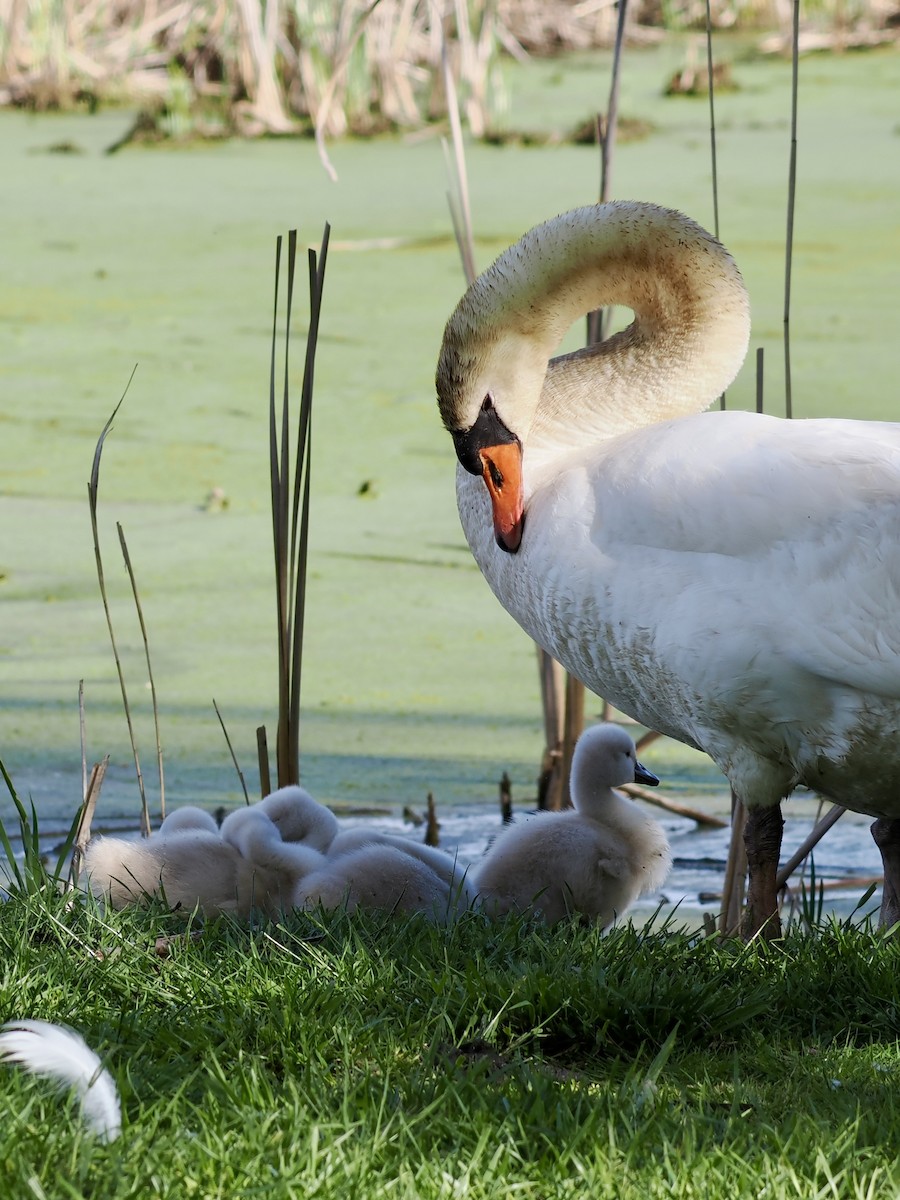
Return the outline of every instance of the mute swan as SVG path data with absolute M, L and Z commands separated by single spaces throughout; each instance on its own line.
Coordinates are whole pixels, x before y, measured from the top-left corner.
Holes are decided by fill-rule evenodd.
M 486 912 L 495 916 L 531 908 L 550 924 L 572 913 L 582 914 L 606 928 L 629 907 L 640 894 L 659 888 L 672 866 L 669 845 L 661 826 L 629 799 L 611 789 L 633 781 L 655 786 L 660 780 L 638 763 L 633 739 L 619 726 L 603 724 L 587 729 L 578 740 L 572 761 L 571 784 L 575 810 L 541 814 L 527 821 L 505 827 L 475 871 L 473 885 Z
M 749 889 L 744 932 L 778 933 L 775 875 L 782 832 L 780 801 L 801 785 L 875 818 L 886 878 L 881 922 L 900 919 L 900 603 L 900 425 L 844 420 L 785 420 L 737 411 L 702 412 L 729 385 L 742 364 L 749 338 L 748 302 L 741 276 L 729 253 L 701 227 L 679 213 L 647 204 L 615 202 L 574 210 L 532 229 L 470 286 L 446 325 L 436 375 L 439 412 L 456 445 L 458 510 L 471 550 L 496 597 L 528 633 L 588 686 L 642 723 L 709 753 L 748 806 Z M 633 309 L 633 324 L 601 344 L 551 359 L 564 332 L 583 312 L 614 303 Z
M 277 824 L 263 809 L 263 801 L 253 806 L 242 808 L 231 813 L 224 820 L 221 829 L 222 840 L 234 849 L 250 865 L 262 871 L 266 878 L 278 881 L 279 891 L 288 901 L 301 877 L 312 870 L 325 865 L 326 859 L 321 851 L 298 841 L 285 841 Z

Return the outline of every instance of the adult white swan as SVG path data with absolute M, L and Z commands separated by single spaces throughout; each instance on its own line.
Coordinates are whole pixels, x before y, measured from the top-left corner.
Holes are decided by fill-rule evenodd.
M 575 810 L 542 814 L 504 828 L 475 870 L 473 885 L 485 910 L 492 916 L 531 909 L 550 925 L 573 913 L 608 928 L 642 894 L 660 887 L 672 866 L 669 845 L 663 829 L 633 801 L 612 789 L 634 781 L 655 786 L 660 781 L 638 762 L 634 741 L 620 726 L 603 723 L 587 729 L 578 740 L 572 761 L 571 784 Z
M 749 337 L 748 302 L 740 274 L 728 252 L 694 221 L 649 204 L 617 202 L 578 209 L 532 229 L 470 286 L 446 326 L 436 376 L 440 412 L 458 455 L 457 492 L 461 519 L 472 552 L 498 599 L 531 636 L 595 691 L 643 723 L 708 752 L 747 804 L 750 881 L 745 930 L 778 931 L 774 877 L 781 837 L 780 801 L 800 784 L 880 820 L 873 827 L 885 864 L 884 922 L 900 916 L 900 785 L 900 426 L 873 422 L 779 419 L 740 412 L 702 412 L 729 385 L 743 361 Z M 633 324 L 601 345 L 551 359 L 566 329 L 587 310 L 616 303 L 634 310 Z

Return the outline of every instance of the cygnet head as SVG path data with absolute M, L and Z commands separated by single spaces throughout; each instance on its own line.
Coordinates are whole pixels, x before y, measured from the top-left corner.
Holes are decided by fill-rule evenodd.
M 328 849 L 339 829 L 338 821 L 330 809 L 314 800 L 306 790 L 297 785 L 290 785 L 272 792 L 253 807 L 267 815 L 278 828 L 281 838 L 288 842 L 301 842 L 323 852 Z
M 173 834 L 200 830 L 218 834 L 218 827 L 213 816 L 205 810 L 195 806 L 184 806 L 170 812 L 160 826 L 159 834 L 169 836 Z
M 231 846 L 252 866 L 285 873 L 296 879 L 325 862 L 324 855 L 314 848 L 301 843 L 284 841 L 277 826 L 258 804 L 234 811 L 228 815 L 221 827 L 221 839 Z
M 603 723 L 587 729 L 578 740 L 573 757 L 571 773 L 571 791 L 574 804 L 579 811 L 590 813 L 595 806 L 607 799 L 612 788 L 634 782 L 650 786 L 657 786 L 660 780 L 638 762 L 634 740 L 618 725 Z
M 230 813 L 223 822 L 220 831 L 222 839 L 245 857 L 253 857 L 254 850 L 280 846 L 283 839 L 278 828 L 266 813 L 257 805 L 240 808 Z

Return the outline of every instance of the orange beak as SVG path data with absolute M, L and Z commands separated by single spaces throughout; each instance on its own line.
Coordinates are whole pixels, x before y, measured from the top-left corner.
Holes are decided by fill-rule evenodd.
M 507 553 L 516 553 L 520 545 L 524 523 L 524 508 L 522 478 L 522 452 L 519 442 L 509 442 L 481 449 L 479 455 L 482 465 L 482 476 L 487 487 L 492 503 L 495 538 L 499 547 Z

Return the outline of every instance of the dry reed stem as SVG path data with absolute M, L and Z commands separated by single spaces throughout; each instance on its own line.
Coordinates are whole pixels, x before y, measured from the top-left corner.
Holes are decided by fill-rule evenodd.
M 458 247 L 467 284 L 471 285 L 477 276 L 473 231 L 465 154 L 459 111 L 458 98 L 450 62 L 447 40 L 441 23 L 437 22 L 440 32 L 440 52 L 446 102 L 450 125 L 453 150 L 452 161 L 444 139 L 443 148 L 450 185 L 447 196 L 455 238 Z M 436 4 L 432 1 L 432 9 L 436 13 Z
M 541 764 L 539 790 L 539 808 L 556 811 L 563 807 L 563 781 L 562 746 L 564 727 L 564 706 L 565 672 L 561 665 L 541 647 L 536 646 L 537 654 L 545 745 Z
M 717 164 L 717 149 L 715 119 L 713 57 L 712 48 L 712 20 L 710 0 L 706 0 L 706 37 L 710 132 L 712 183 L 714 226 L 714 235 L 718 239 L 720 235 L 719 227 L 718 183 Z
M 513 812 L 512 789 L 511 782 L 508 773 L 504 770 L 499 785 L 499 801 L 501 813 L 501 823 L 505 825 L 513 823 Z
M 261 798 L 264 798 L 272 792 L 267 736 L 265 726 L 259 726 L 256 731 L 258 760 Z
M 334 182 L 338 182 L 338 176 L 328 155 L 325 140 L 327 125 L 336 90 L 346 71 L 352 54 L 364 30 L 367 21 L 382 0 L 372 0 L 367 8 L 359 15 L 349 36 L 344 40 L 341 50 L 332 64 L 329 78 L 314 115 L 314 126 L 315 138 L 320 160 L 326 172 Z
M 669 797 L 654 790 L 630 783 L 619 785 L 618 789 L 630 796 L 639 799 L 680 816 L 688 818 L 705 828 L 723 828 L 728 826 L 729 822 L 702 811 L 673 800 Z
M 85 851 L 91 838 L 91 828 L 94 814 L 110 758 L 108 754 L 100 762 L 94 764 L 85 791 L 72 848 L 72 855 L 66 890 L 71 891 L 77 888 Z
M 124 561 L 131 585 L 142 637 L 151 693 L 160 795 L 160 820 L 164 820 L 166 815 L 165 806 L 165 782 L 163 756 L 159 720 L 158 701 L 145 622 L 134 573 L 122 525 L 117 521 L 117 528 Z
M 822 838 L 845 813 L 846 809 L 839 805 L 834 805 L 824 817 L 819 820 L 810 833 L 794 853 L 779 870 L 776 877 L 776 885 L 779 889 L 783 887 L 796 869 L 815 847 Z
M 800 0 L 793 0 L 792 54 L 791 113 L 791 134 L 788 187 L 784 312 L 785 414 L 787 418 L 792 418 L 792 390 L 790 348 L 790 308 L 794 218 L 796 182 L 797 136 L 799 29 Z
M 719 931 L 722 936 L 733 936 L 740 927 L 747 867 L 747 858 L 743 835 L 746 822 L 746 808 L 732 788 L 731 792 L 732 812 L 731 825 L 732 829 L 723 887 L 723 903 L 719 921 Z
M 285 112 L 283 102 L 283 90 L 277 75 L 275 63 L 276 44 L 279 36 L 279 0 L 267 0 L 265 11 L 265 28 L 262 23 L 261 6 L 253 0 L 235 0 L 247 34 L 254 75 L 252 85 L 248 90 L 252 98 L 249 113 L 252 119 L 258 122 L 264 131 L 275 133 L 286 133 L 294 129 L 294 124 Z
M 440 839 L 440 824 L 437 817 L 436 803 L 432 792 L 427 793 L 427 811 L 426 828 L 424 838 L 425 845 L 435 847 L 439 847 Z
M 573 808 L 570 783 L 572 762 L 576 743 L 584 727 L 585 697 L 585 685 L 569 672 L 565 674 L 563 735 L 561 751 L 561 765 L 563 785 L 561 808 Z
M 857 908 L 868 901 L 878 886 L 883 883 L 883 874 L 865 874 L 827 880 L 817 878 L 815 882 L 816 892 L 820 889 L 824 892 L 841 891 L 855 889 L 861 886 L 866 889 L 865 893 L 857 904 Z M 722 899 L 722 894 L 714 892 L 700 892 L 700 898 L 703 903 L 716 901 Z M 704 917 L 711 917 L 707 912 Z M 731 931 L 731 935 L 737 931 Z
M 246 805 L 250 806 L 250 799 L 244 776 L 239 765 L 233 746 L 219 708 L 213 697 L 212 703 L 221 727 L 223 734 L 243 791 Z
M 141 828 L 143 836 L 149 836 L 151 831 L 149 812 L 124 676 L 113 627 L 106 588 L 99 538 L 97 514 L 100 463 L 104 443 L 127 393 L 137 368 L 135 366 L 123 394 L 106 423 L 96 445 L 88 488 L 89 503 L 96 567 L 103 606 L 117 671 L 141 800 Z
M 88 783 L 86 745 L 86 726 L 84 696 L 84 679 L 79 681 L 78 695 L 79 727 L 82 775 L 82 800 L 86 800 Z

